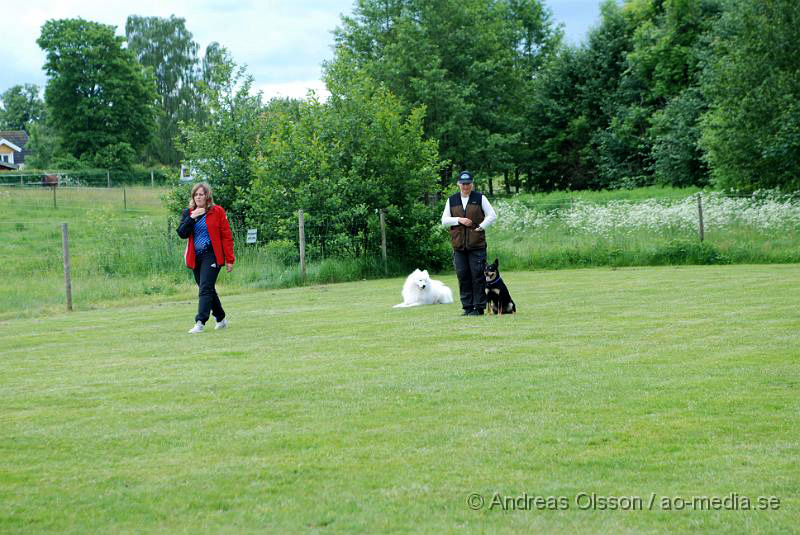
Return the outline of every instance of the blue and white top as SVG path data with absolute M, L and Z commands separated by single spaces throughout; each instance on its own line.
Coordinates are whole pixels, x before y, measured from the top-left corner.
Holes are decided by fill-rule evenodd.
M 211 242 L 206 223 L 206 214 L 204 214 L 195 222 L 194 231 L 194 244 L 195 252 L 198 253 L 202 252 L 210 246 Z

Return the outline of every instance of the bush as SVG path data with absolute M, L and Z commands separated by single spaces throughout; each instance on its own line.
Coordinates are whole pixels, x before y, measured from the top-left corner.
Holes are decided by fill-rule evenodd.
M 130 144 L 125 142 L 115 143 L 101 148 L 92 158 L 95 167 L 117 171 L 130 171 L 136 158 L 136 152 Z
M 685 264 L 702 265 L 727 264 L 731 262 L 713 246 L 693 240 L 680 239 L 673 240 L 658 248 L 651 256 L 651 264 L 656 265 L 676 265 Z
M 285 239 L 270 241 L 264 248 L 268 255 L 272 257 L 281 264 L 286 265 L 296 264 L 299 260 L 299 249 L 296 243 Z

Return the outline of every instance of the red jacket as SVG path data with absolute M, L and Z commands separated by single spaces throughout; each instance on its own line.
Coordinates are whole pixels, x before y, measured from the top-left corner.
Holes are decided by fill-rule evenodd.
M 232 234 L 227 216 L 223 208 L 218 205 L 213 205 L 206 213 L 206 224 L 218 266 L 235 263 Z M 189 209 L 184 209 L 181 222 L 177 230 L 178 235 L 188 241 L 184 256 L 186 264 L 189 268 L 194 269 L 195 265 L 194 232 L 193 233 L 195 220 L 191 218 Z

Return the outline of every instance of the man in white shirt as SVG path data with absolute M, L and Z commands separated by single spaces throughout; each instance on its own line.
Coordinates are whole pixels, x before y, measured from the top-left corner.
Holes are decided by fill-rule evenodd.
M 459 283 L 460 297 L 464 311 L 462 315 L 483 315 L 486 305 L 485 281 L 483 270 L 486 260 L 486 246 L 485 229 L 494 222 L 497 216 L 487 198 L 482 194 L 473 190 L 473 175 L 468 171 L 462 171 L 457 179 L 460 191 L 447 199 L 441 219 L 442 225 L 449 228 L 453 250 L 453 261 Z

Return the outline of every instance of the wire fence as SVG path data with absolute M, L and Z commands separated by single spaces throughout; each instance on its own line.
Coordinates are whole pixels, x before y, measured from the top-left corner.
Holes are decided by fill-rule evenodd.
M 107 188 L 136 185 L 153 187 L 157 185 L 162 186 L 173 181 L 172 172 L 161 168 L 155 168 L 147 170 L 120 170 L 98 169 L 76 170 L 52 170 L 5 172 L 0 173 L 0 188 L 18 188 L 91 187 L 103 187 Z
M 8 184 L 0 188 L 0 201 L 7 207 L 28 210 L 32 212 L 45 212 L 49 210 L 67 209 L 84 210 L 99 207 L 105 207 L 131 211 L 154 212 L 163 211 L 162 196 L 168 192 L 167 188 L 137 185 L 122 185 L 110 188 L 104 187 L 79 186 L 35 187 L 27 186 L 23 187 Z

